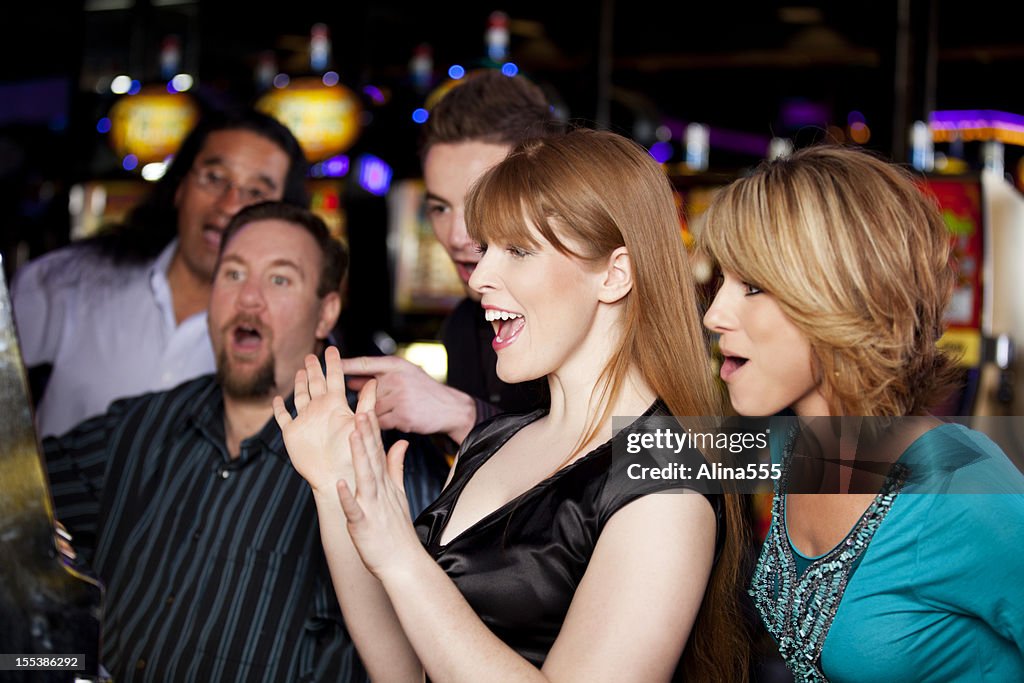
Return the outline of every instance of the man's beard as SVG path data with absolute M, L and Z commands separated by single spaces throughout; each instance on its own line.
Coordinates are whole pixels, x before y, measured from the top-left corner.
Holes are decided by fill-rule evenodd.
M 251 399 L 264 398 L 270 395 L 276 387 L 274 358 L 272 353 L 264 364 L 258 367 L 253 373 L 249 373 L 244 376 L 237 372 L 232 373 L 228 362 L 226 350 L 222 349 L 217 359 L 216 378 L 225 393 L 234 399 Z

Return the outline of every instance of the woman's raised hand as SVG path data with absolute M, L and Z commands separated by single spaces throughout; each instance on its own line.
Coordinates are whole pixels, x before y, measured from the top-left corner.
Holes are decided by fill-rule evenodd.
M 354 415 L 346 399 L 345 381 L 338 349 L 332 346 L 325 350 L 326 378 L 315 355 L 308 355 L 305 360 L 305 368 L 296 372 L 294 398 L 297 415 L 293 420 L 280 396 L 274 397 L 273 406 L 275 417 L 282 431 L 286 448 L 293 466 L 314 490 L 332 491 L 339 479 L 351 479 L 353 475 L 349 437 L 354 429 Z M 367 392 L 364 387 L 356 410 L 373 412 L 374 390 Z
M 422 553 L 422 547 L 413 527 L 404 486 L 404 459 L 409 444 L 405 440 L 396 442 L 385 456 L 379 427 L 375 413 L 371 410 L 355 415 L 356 429 L 349 435 L 354 473 L 354 488 L 351 479 L 345 479 L 337 482 L 338 495 L 347 519 L 349 534 L 365 566 L 371 573 L 380 578 L 391 569 L 401 570 L 413 566 L 411 559 L 416 553 Z M 369 400 L 374 400 L 376 385 L 367 384 L 360 395 L 361 401 L 365 392 L 371 393 Z

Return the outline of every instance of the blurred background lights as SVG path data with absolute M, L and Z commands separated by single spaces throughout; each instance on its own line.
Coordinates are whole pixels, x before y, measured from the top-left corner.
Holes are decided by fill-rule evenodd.
M 342 177 L 348 173 L 350 163 L 349 158 L 345 155 L 337 155 L 322 162 L 322 175 L 329 177 Z
M 179 73 L 172 78 L 170 83 L 176 92 L 184 92 L 190 90 L 194 83 L 193 78 L 190 74 L 184 73 Z
M 154 182 L 162 178 L 166 171 L 167 165 L 163 162 L 153 162 L 143 166 L 141 172 L 142 178 L 148 181 Z
M 668 126 L 664 125 L 659 125 L 655 131 L 655 136 L 658 141 L 665 142 L 671 140 L 672 136 L 671 130 Z
M 854 110 L 848 113 L 847 122 L 850 127 L 858 123 L 862 124 L 866 124 L 866 118 L 860 111 Z
M 385 97 L 381 89 L 373 85 L 365 85 L 362 90 L 376 105 L 381 105 L 385 103 Z
M 866 124 L 862 122 L 855 122 L 849 126 L 849 136 L 855 143 L 863 145 L 870 140 L 870 130 Z
M 843 144 L 846 140 L 846 136 L 842 128 L 835 125 L 829 125 L 826 130 L 827 142 L 834 144 Z
M 519 70 L 518 66 L 512 62 L 506 62 L 501 66 L 501 71 L 505 76 L 510 77 L 516 76 L 518 74 Z
M 422 108 L 418 108 L 413 111 L 412 116 L 413 121 L 418 124 L 425 123 L 429 117 L 429 113 L 426 109 Z
M 127 92 L 127 94 L 131 95 L 135 95 L 141 91 L 141 81 L 133 79 Z
M 670 143 L 663 141 L 658 141 L 651 146 L 649 151 L 653 158 L 660 163 L 665 163 L 672 157 L 672 147 Z
M 465 69 L 461 65 L 455 64 L 450 67 L 448 71 L 449 77 L 455 80 L 462 79 L 465 75 Z
M 108 133 L 111 129 L 111 120 L 107 117 L 101 117 L 97 123 L 96 128 L 99 133 L 104 134 Z
M 112 79 L 110 86 L 111 92 L 119 95 L 126 94 L 132 86 L 132 79 L 126 75 L 119 75 Z
M 358 183 L 366 190 L 375 195 L 384 195 L 389 188 L 393 172 L 390 166 L 381 159 L 373 155 L 365 154 L 359 160 Z
M 322 75 L 322 81 L 325 86 L 331 87 L 338 84 L 339 80 L 339 75 L 334 71 L 328 71 Z
M 132 154 L 128 154 L 123 158 L 122 162 L 122 166 L 125 170 L 130 171 L 134 170 L 138 165 L 138 159 L 136 155 Z
M 277 88 L 283 88 L 287 87 L 290 82 L 290 79 L 288 75 L 283 73 L 279 73 L 274 76 L 272 83 Z

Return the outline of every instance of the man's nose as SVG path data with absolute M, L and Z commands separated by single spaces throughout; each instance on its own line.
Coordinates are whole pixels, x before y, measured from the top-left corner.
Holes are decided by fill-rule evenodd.
M 465 220 L 465 214 L 463 209 L 456 209 L 453 213 L 452 229 L 449 238 L 449 246 L 454 250 L 464 249 L 470 247 L 474 244 L 473 240 L 469 236 Z
M 264 305 L 265 301 L 262 288 L 259 283 L 253 280 L 248 280 L 242 285 L 238 300 L 240 307 L 249 308 L 260 308 Z

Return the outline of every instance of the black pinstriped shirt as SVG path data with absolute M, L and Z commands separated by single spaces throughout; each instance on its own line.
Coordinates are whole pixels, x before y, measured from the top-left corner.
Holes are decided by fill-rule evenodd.
M 360 681 L 366 677 L 342 621 L 321 547 L 315 506 L 308 486 L 291 466 L 277 425 L 272 418 L 258 434 L 242 442 L 240 458 L 231 461 L 225 444 L 222 393 L 210 375 L 165 392 L 117 401 L 106 414 L 86 421 L 62 437 L 43 442 L 57 516 L 71 532 L 81 561 L 87 562 L 106 585 L 103 627 L 103 662 L 117 681 Z M 418 512 L 440 490 L 437 476 L 427 477 L 421 471 L 405 474 L 413 511 Z

